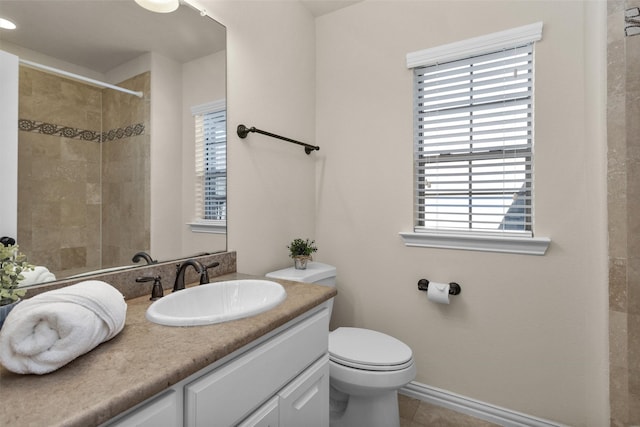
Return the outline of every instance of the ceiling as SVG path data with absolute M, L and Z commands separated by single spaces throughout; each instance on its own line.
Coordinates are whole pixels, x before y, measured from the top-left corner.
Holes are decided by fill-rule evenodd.
M 311 13 L 316 17 L 324 15 L 360 2 L 364 0 L 300 0 Z
M 153 51 L 182 63 L 225 49 L 226 43 L 225 28 L 208 17 L 203 17 L 184 3 L 177 11 L 168 14 L 154 13 L 144 10 L 132 0 L 97 0 L 89 1 L 67 0 L 0 0 L 0 16 L 17 23 L 18 29 L 11 31 L 0 29 L 0 49 L 5 41 L 102 73 L 106 72 L 147 52 Z M 363 0 L 300 0 L 315 18 L 349 6 Z
M 88 1 L 66 0 L 0 0 L 0 16 L 10 19 L 19 26 L 15 31 L 0 30 L 0 48 L 5 41 L 102 73 L 106 72 L 147 52 L 153 51 L 182 63 L 225 49 L 226 45 L 225 27 L 208 17 L 203 17 L 185 4 L 171 14 L 154 13 L 144 10 L 133 1 L 111 0 Z

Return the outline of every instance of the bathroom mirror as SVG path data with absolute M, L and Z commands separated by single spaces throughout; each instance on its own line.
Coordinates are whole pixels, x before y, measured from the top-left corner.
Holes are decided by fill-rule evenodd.
M 184 2 L 172 13 L 163 14 L 147 11 L 131 0 L 64 1 L 60 0 L 0 0 L 0 16 L 16 22 L 17 30 L 0 30 L 0 50 L 20 57 L 18 157 L 18 224 L 17 241 L 30 263 L 48 268 L 59 280 L 75 275 L 136 266 L 131 259 L 136 252 L 145 251 L 155 260 L 164 261 L 226 250 L 226 213 L 208 233 L 194 233 L 188 225 L 196 216 L 195 199 L 182 196 L 195 190 L 195 162 L 196 116 L 212 104 L 226 113 L 226 30 L 224 26 Z M 42 65 L 144 93 L 141 98 L 38 67 Z M 223 155 L 224 173 L 226 177 L 226 138 L 218 139 L 217 153 Z M 226 189 L 217 186 L 216 203 L 226 208 Z

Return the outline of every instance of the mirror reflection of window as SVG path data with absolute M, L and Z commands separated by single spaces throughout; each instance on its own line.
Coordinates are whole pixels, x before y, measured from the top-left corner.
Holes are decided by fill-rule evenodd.
M 201 225 L 209 225 L 213 227 L 224 227 L 226 222 L 226 106 L 224 99 L 191 108 L 194 117 L 195 129 L 195 221 Z

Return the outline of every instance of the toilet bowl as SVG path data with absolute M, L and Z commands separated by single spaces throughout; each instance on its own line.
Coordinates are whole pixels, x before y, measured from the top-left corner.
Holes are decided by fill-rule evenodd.
M 330 378 L 332 400 L 331 427 L 368 426 L 399 426 L 399 418 L 397 396 L 397 390 L 415 378 L 416 372 L 411 349 L 404 343 L 386 334 L 366 329 L 341 327 L 330 333 L 329 338 Z
M 330 397 L 330 427 L 399 427 L 399 419 L 397 390 L 413 380 L 417 376 L 411 349 L 400 340 L 380 332 L 361 328 L 341 327 L 329 333 Z M 316 262 L 309 262 L 305 270 L 289 268 L 269 273 L 265 276 L 272 278 L 335 286 L 336 269 L 332 266 Z M 333 300 L 328 304 L 331 311 Z

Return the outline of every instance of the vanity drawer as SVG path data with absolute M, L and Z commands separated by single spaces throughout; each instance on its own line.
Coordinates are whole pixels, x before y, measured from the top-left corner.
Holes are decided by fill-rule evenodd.
M 264 343 L 199 379 L 185 386 L 185 422 L 187 427 L 225 427 L 233 425 L 246 416 L 273 395 L 292 379 L 304 371 L 311 361 L 315 361 L 328 350 L 328 334 L 329 314 L 326 308 L 270 339 Z

